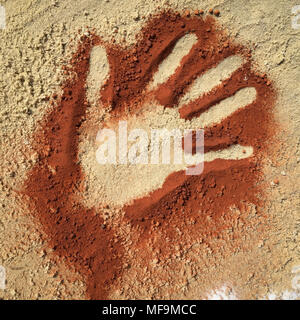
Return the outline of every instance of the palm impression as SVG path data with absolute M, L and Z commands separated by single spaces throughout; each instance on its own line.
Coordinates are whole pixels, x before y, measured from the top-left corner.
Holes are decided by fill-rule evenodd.
M 219 98 L 220 102 L 211 101 L 211 106 L 203 106 L 202 98 L 206 97 L 211 90 L 216 89 L 215 95 L 220 95 L 218 85 L 224 80 L 229 79 L 232 74 L 244 64 L 243 57 L 239 55 L 232 55 L 219 62 L 217 66 L 198 76 L 190 86 L 183 85 L 184 90 L 188 87 L 183 96 L 177 97 L 178 101 L 171 103 L 177 93 L 170 90 L 168 80 L 172 77 L 177 81 L 176 77 L 182 77 L 179 71 L 181 61 L 189 56 L 193 57 L 199 41 L 195 33 L 190 33 L 181 37 L 176 43 L 172 51 L 160 64 L 152 79 L 146 86 L 141 98 L 134 106 L 133 110 L 127 110 L 103 122 L 104 127 L 116 132 L 116 139 L 125 149 L 125 159 L 120 159 L 121 155 L 114 151 L 113 159 L 115 163 L 100 166 L 91 160 L 95 152 L 92 147 L 88 148 L 91 152 L 86 158 L 87 162 L 86 167 L 95 175 L 89 180 L 94 180 L 103 187 L 101 194 L 103 197 L 102 201 L 111 205 L 124 205 L 135 199 L 146 195 L 152 191 L 161 187 L 166 179 L 171 173 L 184 170 L 187 165 L 183 160 L 179 165 L 172 159 L 166 163 L 158 163 L 152 164 L 148 152 L 151 147 L 149 140 L 141 143 L 137 151 L 144 154 L 137 156 L 135 152 L 133 161 L 129 162 L 131 142 L 135 143 L 139 138 L 134 131 L 130 134 L 131 130 L 141 129 L 147 132 L 147 136 L 151 137 L 151 130 L 159 130 L 166 129 L 170 132 L 175 129 L 196 131 L 200 128 L 209 128 L 231 115 L 238 109 L 251 104 L 256 98 L 256 89 L 250 86 L 239 89 L 226 99 Z M 234 160 L 248 158 L 252 153 L 252 147 L 229 143 L 229 147 L 219 148 L 215 143 L 205 155 L 205 161 L 210 162 L 217 158 Z M 101 80 L 95 70 L 100 62 L 93 58 L 90 65 L 90 71 L 87 83 L 89 88 L 93 86 L 97 88 L 103 87 L 97 83 Z M 100 65 L 108 66 L 106 51 L 101 46 L 93 48 L 92 55 L 102 60 Z M 109 142 L 105 147 L 101 146 L 96 152 L 96 156 L 101 155 L 110 147 Z M 196 164 L 200 157 L 188 159 L 191 165 Z M 120 121 L 126 122 L 127 128 L 122 130 L 120 126 Z M 96 142 L 104 142 L 99 131 Z M 163 150 L 165 144 L 161 143 L 159 152 Z M 118 160 L 126 161 L 126 164 L 119 163 Z M 131 188 L 127 190 L 129 180 Z M 165 159 L 160 154 L 161 162 Z M 121 86 L 117 86 L 119 94 Z M 129 109 L 131 105 L 129 104 L 125 106 Z M 89 103 L 94 103 L 92 98 Z M 94 165 L 89 167 L 89 162 Z M 163 141 L 163 130 L 161 134 Z M 170 108 L 166 109 L 169 103 Z M 167 146 L 169 151 L 171 146 Z
M 149 264 L 149 244 L 158 249 L 159 261 L 163 261 L 179 243 L 183 248 L 203 237 L 207 241 L 222 237 L 222 232 L 234 223 L 236 217 L 230 214 L 231 207 L 246 211 L 247 202 L 255 206 L 260 206 L 261 190 L 257 185 L 261 175 L 260 160 L 267 150 L 266 145 L 272 131 L 271 110 L 275 99 L 271 84 L 266 75 L 252 71 L 250 50 L 233 43 L 227 35 L 216 26 L 213 18 L 185 17 L 169 12 L 164 12 L 153 17 L 142 30 L 135 45 L 124 48 L 115 44 L 107 44 L 95 35 L 83 36 L 68 71 L 72 76 L 64 83 L 62 96 L 53 100 L 53 108 L 46 117 L 35 137 L 35 147 L 39 153 L 39 161 L 29 175 L 26 185 L 26 194 L 30 196 L 34 214 L 40 221 L 57 256 L 66 258 L 67 263 L 81 273 L 87 282 L 88 296 L 92 298 L 107 298 L 113 284 L 117 286 L 125 271 L 126 261 L 139 260 L 139 267 Z M 95 140 L 98 130 L 105 128 L 118 132 L 120 121 L 126 121 L 128 131 L 138 128 L 147 132 L 151 129 L 204 129 L 204 171 L 198 175 L 186 175 L 186 163 L 156 164 L 144 164 L 120 163 L 99 165 L 96 158 L 99 142 Z M 134 136 L 124 143 L 123 137 L 116 135 L 118 146 L 128 142 L 127 151 L 136 141 Z M 131 247 L 131 257 L 127 251 L 129 242 Z M 193 153 L 197 152 L 197 146 L 193 143 Z M 144 144 L 145 151 L 149 151 L 149 144 Z M 128 225 L 135 230 L 131 232 L 126 229 Z M 169 245 L 160 245 L 167 240 Z M 175 232 L 181 229 L 180 236 Z

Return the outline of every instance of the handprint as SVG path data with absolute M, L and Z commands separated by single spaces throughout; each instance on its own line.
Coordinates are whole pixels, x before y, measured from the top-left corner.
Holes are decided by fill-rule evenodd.
M 126 164 L 119 153 L 117 158 L 114 153 L 113 164 L 100 166 L 95 161 L 91 162 L 89 158 L 94 157 L 95 150 L 91 147 L 86 149 L 91 149 L 86 166 L 92 163 L 88 171 L 95 173 L 95 179 L 103 188 L 102 194 L 104 202 L 114 205 L 124 205 L 132 200 L 146 195 L 153 190 L 162 186 L 165 180 L 171 173 L 185 169 L 185 162 L 161 164 L 150 162 L 150 155 L 145 154 L 142 163 L 130 165 L 126 152 L 129 148 L 127 138 L 131 129 L 144 130 L 153 141 L 150 131 L 162 129 L 168 130 L 165 134 L 165 141 L 169 138 L 168 133 L 176 130 L 197 130 L 201 128 L 207 128 L 219 123 L 239 109 L 251 104 L 256 98 L 256 89 L 250 86 L 245 88 L 240 84 L 231 92 L 232 96 L 225 98 L 221 88 L 218 88 L 218 84 L 227 79 L 244 64 L 241 55 L 230 56 L 221 62 L 214 68 L 209 69 L 207 73 L 197 78 L 186 93 L 180 99 L 178 104 L 172 105 L 166 111 L 166 105 L 162 99 L 173 99 L 173 94 L 166 83 L 157 84 L 157 79 L 169 78 L 170 69 L 164 71 L 164 65 L 169 65 L 168 60 L 174 61 L 173 57 L 183 43 L 190 42 L 190 34 L 179 39 L 172 52 L 161 64 L 158 71 L 154 74 L 153 79 L 147 87 L 140 102 L 130 111 L 111 118 L 103 123 L 104 127 L 117 133 L 116 140 L 125 147 L 125 158 Z M 212 161 L 217 158 L 230 159 L 234 160 L 248 158 L 252 153 L 252 147 L 228 144 L 229 148 L 222 148 L 216 143 L 209 145 L 212 151 L 206 152 L 205 161 Z M 209 92 L 215 88 L 214 99 L 218 98 L 221 102 L 209 101 L 203 107 L 203 100 Z M 146 145 L 140 147 L 148 152 L 150 144 L 147 138 Z M 134 178 L 130 180 L 131 188 L 125 192 L 129 176 Z M 91 60 L 90 71 L 94 68 L 97 61 Z M 195 48 L 199 42 L 193 33 L 194 39 Z M 101 141 L 101 134 L 97 134 L 97 141 Z M 165 97 L 166 92 L 171 93 L 170 97 Z M 103 151 L 102 145 L 97 151 Z M 122 123 L 127 126 L 122 130 Z M 90 78 L 88 82 L 92 82 L 97 83 Z M 191 44 L 187 56 L 193 46 Z M 180 59 L 177 67 L 180 67 Z M 174 73 L 177 66 L 175 64 Z M 213 104 L 209 108 L 208 104 Z M 196 169 L 193 174 L 197 174 Z M 101 61 L 106 60 L 102 57 Z M 176 85 L 170 86 L 176 88 Z M 108 148 L 113 146 L 107 145 Z
M 143 29 L 136 45 L 128 48 L 105 43 L 95 35 L 83 36 L 78 50 L 73 59 L 74 63 L 69 71 L 76 75 L 64 84 L 62 97 L 47 116 L 41 128 L 35 136 L 35 146 L 41 157 L 29 175 L 25 191 L 32 201 L 34 215 L 38 217 L 51 244 L 58 256 L 62 257 L 86 278 L 89 298 L 107 298 L 112 283 L 122 276 L 124 267 L 121 261 L 126 261 L 126 236 L 118 230 L 129 223 L 135 229 L 135 248 L 147 265 L 147 253 L 145 241 L 166 237 L 171 241 L 170 245 L 160 247 L 161 257 L 170 252 L 177 239 L 173 232 L 180 224 L 190 236 L 209 238 L 219 236 L 223 229 L 231 223 L 230 217 L 226 216 L 226 210 L 233 206 L 240 206 L 243 201 L 259 204 L 256 183 L 260 175 L 258 158 L 266 149 L 266 143 L 270 136 L 272 120 L 271 113 L 274 97 L 270 82 L 265 75 L 259 75 L 251 69 L 250 51 L 232 43 L 224 33 L 218 29 L 212 18 L 185 18 L 171 12 L 164 12 L 152 18 Z M 79 148 L 79 132 L 96 133 L 92 126 L 93 120 L 85 119 L 87 107 L 102 109 L 101 127 L 116 130 L 120 121 L 127 121 L 128 128 L 156 128 L 205 129 L 204 146 L 205 155 L 204 172 L 200 175 L 186 175 L 185 164 L 162 165 L 138 164 L 98 165 L 95 155 L 98 145 L 91 148 Z M 87 208 L 83 190 L 88 190 L 90 200 L 94 201 L 98 193 L 98 203 L 91 209 Z M 107 206 L 113 213 L 107 221 L 103 214 Z M 185 226 L 186 219 L 193 219 L 193 226 Z M 182 237 L 180 241 L 183 247 L 190 239 Z M 211 223 L 204 222 L 207 215 L 213 218 Z

